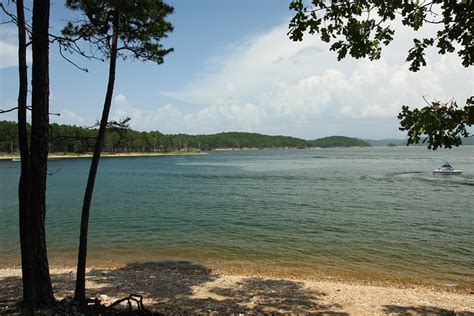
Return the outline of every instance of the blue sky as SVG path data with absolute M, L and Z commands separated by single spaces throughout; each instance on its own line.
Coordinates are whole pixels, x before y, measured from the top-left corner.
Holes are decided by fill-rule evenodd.
M 287 1 L 273 0 L 252 1 L 248 0 L 176 0 L 167 2 L 175 7 L 175 13 L 169 18 L 175 29 L 163 43 L 176 50 L 166 57 L 163 65 L 126 60 L 119 62 L 111 118 L 131 117 L 132 128 L 139 130 L 158 130 L 165 133 L 186 133 L 197 134 L 227 131 L 243 131 L 289 135 L 309 139 L 332 135 L 342 135 L 366 138 L 404 137 L 399 131 L 396 116 L 402 105 L 423 106 L 422 98 L 448 100 L 455 97 L 461 104 L 473 91 L 473 69 L 462 68 L 456 55 L 438 56 L 434 51 L 428 54 L 428 66 L 417 73 L 411 73 L 404 61 L 414 35 L 420 36 L 434 32 L 433 26 L 416 34 L 395 23 L 397 41 L 383 50 L 383 58 L 376 62 L 348 59 L 338 63 L 335 55 L 315 37 L 307 36 L 302 43 L 293 43 L 286 37 L 288 21 L 291 17 Z M 88 126 L 100 117 L 107 79 L 107 64 L 74 58 L 77 63 L 88 68 L 88 73 L 81 72 L 62 59 L 57 53 L 57 47 L 51 46 L 51 111 L 61 113 L 61 117 L 51 117 L 54 122 Z M 15 105 L 17 95 L 16 34 L 13 25 L 2 25 L 0 31 L 0 109 Z M 64 7 L 61 0 L 52 4 L 51 19 L 52 31 L 59 31 L 67 19 L 75 15 Z M 0 119 L 14 119 L 16 114 L 5 115 Z

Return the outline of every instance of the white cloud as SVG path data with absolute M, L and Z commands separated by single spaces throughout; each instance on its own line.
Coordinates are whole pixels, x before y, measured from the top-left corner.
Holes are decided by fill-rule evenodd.
M 5 41 L 0 41 L 0 68 L 4 68 L 8 67 L 17 66 L 18 64 L 18 50 L 17 45 L 12 44 L 4 42 Z
M 76 113 L 68 109 L 63 109 L 59 112 L 61 116 L 57 116 L 53 115 L 49 117 L 52 123 L 65 124 L 71 125 L 84 126 L 88 124 L 92 125 L 93 122 L 89 122 L 84 118 Z
M 414 36 L 422 37 L 426 34 L 435 34 L 437 25 L 430 25 L 420 32 L 408 32 L 400 25 L 396 23 L 396 41 L 383 49 L 383 59 L 375 61 L 347 59 L 339 62 L 333 52 L 315 36 L 306 36 L 302 42 L 292 42 L 287 38 L 288 24 L 284 23 L 266 32 L 233 44 L 223 53 L 210 57 L 210 68 L 185 83 L 182 88 L 164 94 L 177 100 L 168 104 L 158 104 L 152 109 L 149 104 L 138 104 L 122 95 L 117 95 L 112 108 L 112 117 L 116 119 L 130 116 L 132 127 L 139 130 L 159 130 L 166 133 L 209 133 L 225 131 L 252 131 L 273 134 L 285 134 L 308 138 L 339 134 L 362 137 L 382 137 L 399 136 L 396 116 L 402 105 L 424 106 L 422 98 L 448 100 L 455 97 L 461 104 L 473 91 L 473 70 L 462 67 L 458 57 L 454 54 L 441 56 L 432 51 L 427 54 L 428 66 L 416 73 L 410 72 L 404 61 Z M 16 31 L 3 25 L 0 29 L 0 68 L 17 66 Z M 92 123 L 86 112 L 78 114 L 67 109 L 59 109 L 61 117 L 52 119 L 62 123 L 82 125 Z
M 17 34 L 15 30 L 11 27 L 2 26 L 4 27 L 0 27 L 1 34 L 0 39 L 0 68 L 17 67 L 18 63 L 18 53 Z M 31 64 L 31 50 L 27 48 L 27 62 Z
M 412 42 L 413 33 L 407 32 L 400 26 L 396 26 L 399 39 L 385 49 L 381 60 L 375 61 L 347 59 L 338 63 L 334 52 L 330 52 L 327 47 L 314 36 L 307 36 L 303 42 L 292 43 L 287 37 L 287 25 L 283 24 L 265 33 L 234 45 L 232 50 L 220 56 L 213 56 L 214 67 L 197 79 L 187 83 L 179 90 L 166 93 L 171 97 L 194 104 L 196 108 L 191 111 L 170 104 L 147 110 L 127 102 L 124 96 L 117 96 L 114 115 L 132 117 L 132 125 L 143 130 L 157 129 L 164 132 L 206 133 L 233 130 L 241 130 L 280 134 L 284 133 L 307 138 L 324 136 L 334 133 L 344 133 L 349 136 L 368 137 L 387 137 L 400 136 L 396 116 L 402 105 L 423 106 L 423 98 L 447 100 L 453 98 L 463 101 L 472 93 L 473 71 L 462 67 L 456 55 L 439 56 L 432 53 L 427 54 L 428 66 L 415 73 L 411 72 L 404 60 Z M 434 29 L 424 30 L 432 33 Z
M 130 104 L 124 95 L 119 94 L 115 98 L 111 117 L 116 120 L 127 117 L 131 117 L 131 124 L 132 128 L 143 130 L 157 130 L 167 133 L 209 133 L 236 130 L 244 130 L 251 131 L 254 127 L 262 122 L 266 114 L 263 110 L 252 104 L 239 105 L 235 104 L 226 105 L 222 104 L 215 104 L 211 106 L 205 107 L 195 113 L 185 112 L 170 104 L 159 106 L 150 110 L 144 109 Z
M 225 56 L 215 57 L 216 63 L 214 71 L 204 74 L 199 80 L 188 83 L 182 90 L 167 93 L 173 97 L 185 101 L 203 104 L 221 101 L 239 100 L 243 97 L 249 97 L 260 92 L 263 88 L 273 84 L 301 79 L 301 74 L 311 75 L 312 71 L 300 59 L 304 57 L 300 53 L 309 57 L 307 49 L 315 49 L 321 51 L 321 47 L 315 45 L 315 40 L 311 39 L 305 42 L 291 43 L 286 36 L 286 26 L 282 25 L 265 34 L 246 40 L 238 46 L 234 45 L 232 50 Z

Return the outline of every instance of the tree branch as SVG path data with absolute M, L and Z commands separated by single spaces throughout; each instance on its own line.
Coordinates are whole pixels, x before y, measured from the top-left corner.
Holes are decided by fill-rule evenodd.
M 15 108 L 8 109 L 6 110 L 0 109 L 0 114 L 3 114 L 14 111 L 18 109 L 18 107 L 13 107 Z
M 14 107 L 6 110 L 0 109 L 0 114 L 3 114 L 17 110 L 18 110 L 18 106 L 16 107 Z M 50 112 L 47 114 L 51 115 L 60 116 L 60 113 L 56 113 Z M 27 106 L 26 108 L 31 111 L 31 106 Z
M 88 72 L 88 69 L 84 67 L 81 67 L 68 58 L 64 55 L 60 45 L 58 45 L 58 50 L 63 59 L 64 59 L 68 62 L 74 66 L 78 69 L 85 72 Z

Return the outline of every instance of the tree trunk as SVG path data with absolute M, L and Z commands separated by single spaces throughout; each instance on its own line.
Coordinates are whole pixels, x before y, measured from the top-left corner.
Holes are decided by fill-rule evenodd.
M 75 292 L 74 299 L 82 304 L 85 302 L 85 276 L 87 249 L 87 243 L 88 225 L 90 209 L 95 181 L 106 130 L 110 111 L 114 87 L 116 66 L 118 35 L 117 31 L 118 19 L 118 13 L 114 13 L 114 17 L 113 26 L 114 27 L 110 52 L 110 59 L 108 83 L 99 130 L 95 145 L 94 152 L 89 172 L 83 203 L 81 219 L 80 238 Z
M 33 269 L 30 238 L 31 226 L 29 207 L 31 180 L 31 173 L 27 129 L 27 91 L 28 87 L 26 55 L 26 37 L 24 7 L 23 0 L 16 0 L 18 31 L 18 50 L 19 72 L 18 116 L 18 129 L 19 147 L 21 162 L 21 174 L 20 174 L 18 195 L 19 199 L 19 217 L 20 239 L 23 291 L 23 300 L 24 304 L 23 309 L 24 314 L 29 315 L 34 314 L 34 304 Z
M 32 118 L 30 146 L 31 172 L 31 193 L 29 202 L 32 222 L 31 237 L 33 256 L 33 265 L 34 269 L 33 282 L 35 294 L 35 302 L 37 306 L 48 306 L 55 302 L 52 289 L 46 248 L 45 225 L 46 199 L 47 163 L 49 128 L 49 40 L 48 36 L 49 26 L 50 0 L 34 0 L 33 9 L 33 22 L 32 45 L 33 58 L 32 77 Z

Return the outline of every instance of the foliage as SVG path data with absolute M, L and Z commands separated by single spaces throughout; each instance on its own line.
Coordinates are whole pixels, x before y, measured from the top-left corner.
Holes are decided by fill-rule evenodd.
M 335 51 L 339 61 L 348 55 L 357 58 L 367 57 L 371 60 L 380 59 L 382 47 L 390 44 L 394 38 L 395 30 L 391 24 L 398 16 L 404 25 L 416 31 L 426 24 L 438 24 L 441 28 L 430 37 L 414 39 L 413 47 L 409 50 L 406 61 L 410 63 L 410 71 L 417 71 L 426 64 L 425 49 L 435 45 L 439 54 L 453 53 L 457 52 L 462 61 L 462 65 L 466 67 L 472 66 L 474 62 L 474 38 L 472 25 L 474 24 L 473 1 L 469 0 L 451 1 L 436 0 L 428 1 L 417 1 L 401 0 L 389 1 L 367 0 L 357 1 L 311 0 L 307 6 L 303 0 L 292 0 L 289 7 L 295 14 L 290 22 L 288 36 L 295 41 L 301 41 L 306 33 L 319 35 L 321 40 L 330 44 L 330 50 Z M 401 129 L 409 132 L 409 145 L 418 142 L 423 134 L 427 135 L 428 148 L 435 149 L 443 146 L 449 148 L 461 144 L 461 136 L 468 136 L 465 125 L 470 126 L 474 116 L 471 97 L 465 107 L 449 106 L 441 110 L 439 102 L 433 102 L 430 106 L 410 111 L 405 105 L 398 117 L 401 121 Z
M 398 117 L 400 119 L 401 129 L 408 131 L 408 144 L 419 144 L 421 135 L 429 135 L 421 141 L 424 143 L 428 141 L 428 148 L 435 150 L 440 147 L 450 148 L 461 145 L 463 136 L 468 138 L 469 134 L 466 128 L 474 123 L 474 97 L 470 97 L 466 102 L 467 106 L 463 109 L 457 107 L 456 102 L 452 101 L 448 104 L 444 104 L 438 101 L 428 106 L 418 109 L 410 110 L 407 105 L 402 107 L 402 111 Z
M 83 39 L 88 42 L 91 47 L 91 51 L 98 51 L 105 57 L 110 58 L 110 53 L 112 33 L 116 31 L 119 35 L 120 46 L 117 51 L 118 55 L 124 58 L 128 56 L 143 61 L 151 61 L 161 64 L 165 55 L 171 52 L 172 48 L 164 49 L 160 40 L 173 30 L 172 24 L 164 19 L 173 12 L 173 8 L 161 1 L 153 0 L 121 1 L 99 0 L 67 0 L 66 4 L 70 9 L 80 11 L 85 15 L 86 19 L 69 22 L 62 32 L 64 37 L 74 42 L 79 38 Z
M 167 152 L 181 150 L 210 150 L 226 148 L 296 148 L 319 147 L 333 147 L 370 146 L 368 143 L 359 139 L 340 136 L 334 136 L 313 140 L 307 140 L 286 136 L 272 136 L 255 133 L 231 132 L 208 135 L 190 135 L 184 134 L 166 135 L 157 131 L 141 132 L 129 129 L 110 129 L 106 134 L 103 150 L 109 152 Z M 85 128 L 68 125 L 51 124 L 50 152 L 79 153 L 92 152 L 94 145 L 94 141 L 97 135 L 97 128 Z M 16 123 L 7 121 L 0 121 L 0 152 L 10 152 L 10 139 L 16 139 Z M 12 134 L 2 132 L 12 130 Z
M 254 133 L 230 132 L 225 133 L 221 133 L 210 135 L 200 135 L 194 136 L 181 134 L 172 136 L 173 141 L 177 144 L 186 143 L 188 147 L 197 148 L 205 150 L 210 150 L 218 148 L 265 148 L 298 147 L 305 147 L 305 141 L 301 139 L 284 136 L 271 136 Z
M 331 147 L 368 147 L 371 145 L 366 142 L 362 140 L 343 136 L 329 136 L 331 137 L 326 137 L 310 141 L 307 143 L 312 147 L 330 148 Z
M 430 46 L 436 45 L 439 54 L 453 53 L 457 50 L 458 55 L 462 58 L 462 64 L 467 67 L 473 64 L 474 49 L 472 45 L 474 38 L 472 31 L 472 23 L 474 23 L 473 4 L 471 0 L 457 1 L 444 1 L 440 0 L 424 1 L 409 1 L 405 0 L 387 1 L 368 0 L 358 1 L 340 1 L 312 0 L 310 6 L 305 6 L 302 0 L 293 0 L 290 5 L 290 9 L 296 12 L 289 25 L 289 37 L 295 41 L 301 41 L 306 31 L 311 34 L 318 33 L 322 41 L 332 44 L 330 49 L 337 52 L 339 60 L 345 58 L 347 53 L 356 58 L 367 57 L 372 60 L 380 58 L 382 45 L 387 45 L 392 42 L 395 30 L 389 23 L 400 15 L 403 25 L 410 27 L 414 30 L 418 30 L 425 24 L 433 23 L 443 25 L 435 36 L 414 40 L 414 46 L 410 49 L 407 59 L 410 63 L 410 70 L 417 71 L 426 64 L 424 50 Z M 436 12 L 439 7 L 441 11 L 441 15 Z
M 7 121 L 3 121 L 1 122 L 0 123 L 0 151 L 3 152 L 10 152 L 12 146 L 14 150 L 19 147 L 18 136 L 18 128 L 16 123 Z

